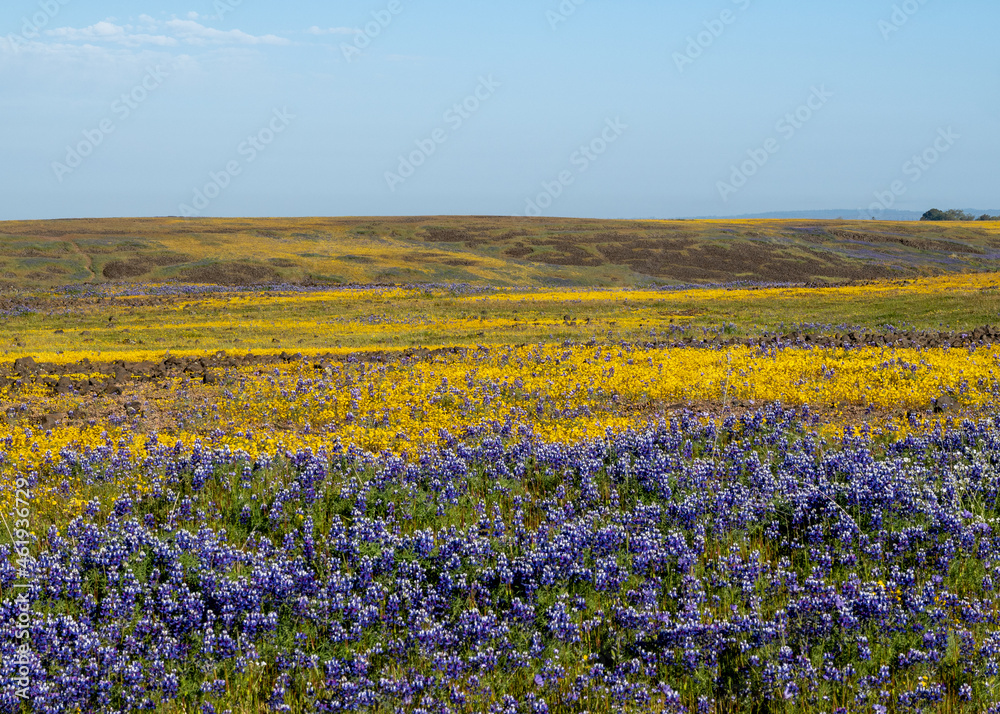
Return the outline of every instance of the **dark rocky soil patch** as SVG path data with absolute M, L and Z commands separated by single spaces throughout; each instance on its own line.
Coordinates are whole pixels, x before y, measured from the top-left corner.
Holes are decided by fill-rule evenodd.
M 507 256 L 514 259 L 523 259 L 531 255 L 534 251 L 533 247 L 519 243 L 519 244 L 506 249 L 503 253 Z
M 268 261 L 271 265 L 280 268 L 292 268 L 299 267 L 298 263 L 288 259 L 280 258 L 273 258 Z
M 212 265 L 200 266 L 187 269 L 178 275 L 178 280 L 185 282 L 234 286 L 273 283 L 279 282 L 281 278 L 280 274 L 272 267 L 263 265 L 247 263 L 220 263 Z
M 182 254 L 166 253 L 141 255 L 124 260 L 112 260 L 102 268 L 102 275 L 109 280 L 125 280 L 146 275 L 157 267 L 168 267 L 182 264 L 191 261 L 190 257 Z
M 106 264 L 102 270 L 102 275 L 109 280 L 119 280 L 143 276 L 151 270 L 151 266 L 143 261 L 129 261 L 115 260 Z
M 846 240 L 879 244 L 895 243 L 903 246 L 920 250 L 943 251 L 947 252 L 971 254 L 980 254 L 984 252 L 972 246 L 957 242 L 929 239 L 920 237 L 878 233 L 859 232 L 842 230 L 830 230 L 830 235 Z
M 847 280 L 867 280 L 900 275 L 897 271 L 882 265 L 850 260 L 826 251 L 803 247 L 794 251 L 774 244 L 743 240 L 719 241 L 703 244 L 689 239 L 664 239 L 658 240 L 633 238 L 601 245 L 597 248 L 609 262 L 627 265 L 638 273 L 690 282 L 729 282 L 743 278 L 779 282 L 808 281 L 819 277 Z

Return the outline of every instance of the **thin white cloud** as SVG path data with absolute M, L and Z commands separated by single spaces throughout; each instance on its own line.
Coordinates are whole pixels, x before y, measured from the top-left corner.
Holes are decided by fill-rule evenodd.
M 290 44 L 289 40 L 273 35 L 254 36 L 239 30 L 232 30 L 226 31 L 208 27 L 192 20 L 170 20 L 164 24 L 176 36 L 187 43 L 197 45 L 214 44 L 285 45 Z
M 206 26 L 192 19 L 159 21 L 147 15 L 143 15 L 139 18 L 141 25 L 120 25 L 108 19 L 84 28 L 63 27 L 46 31 L 45 35 L 61 43 L 119 44 L 128 47 L 136 47 L 147 45 L 170 47 L 182 44 L 194 46 L 227 45 L 289 45 L 290 40 L 274 35 L 257 36 L 238 30 L 220 30 Z
M 68 43 L 115 43 L 130 47 L 137 47 L 142 45 L 173 46 L 178 44 L 178 39 L 165 35 L 156 35 L 134 32 L 131 27 L 127 28 L 108 21 L 103 21 L 84 28 L 73 28 L 67 27 L 50 30 L 44 33 L 49 37 Z
M 317 26 L 312 26 L 307 31 L 308 34 L 317 35 L 353 35 L 362 34 L 362 30 L 357 28 L 345 27 L 336 27 L 324 29 Z

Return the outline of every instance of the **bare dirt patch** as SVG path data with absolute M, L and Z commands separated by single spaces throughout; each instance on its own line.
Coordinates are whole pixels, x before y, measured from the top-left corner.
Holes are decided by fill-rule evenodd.
M 271 265 L 280 268 L 294 268 L 299 267 L 299 264 L 291 260 L 286 259 L 282 258 L 273 258 L 268 261 Z
M 102 270 L 102 274 L 106 279 L 113 280 L 120 280 L 142 276 L 146 274 L 151 270 L 151 266 L 142 261 L 131 261 L 115 260 L 106 264 Z
M 830 230 L 830 234 L 841 239 L 853 241 L 880 244 L 893 243 L 920 250 L 928 250 L 970 254 L 980 254 L 984 252 L 973 246 L 958 242 L 930 239 L 919 237 L 877 233 L 860 232 L 841 230 Z
M 183 264 L 190 261 L 190 257 L 182 254 L 167 253 L 148 255 L 141 255 L 125 260 L 112 260 L 102 268 L 102 275 L 109 280 L 122 280 L 145 275 L 157 267 L 166 267 Z
M 523 259 L 531 255 L 534 251 L 533 247 L 519 243 L 519 244 L 506 249 L 503 254 L 514 259 Z
M 247 263 L 220 263 L 212 265 L 200 266 L 187 269 L 178 275 L 178 279 L 183 282 L 223 285 L 245 285 L 275 283 L 280 281 L 281 277 L 278 272 L 269 266 Z

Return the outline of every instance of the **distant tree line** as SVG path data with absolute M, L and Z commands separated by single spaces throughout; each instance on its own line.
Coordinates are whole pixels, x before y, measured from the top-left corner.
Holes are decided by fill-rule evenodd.
M 938 209 L 932 209 L 924 213 L 920 220 L 924 221 L 1000 221 L 1000 216 L 992 216 L 988 214 L 983 214 L 977 218 L 973 215 L 961 210 L 953 209 L 946 211 L 942 211 Z

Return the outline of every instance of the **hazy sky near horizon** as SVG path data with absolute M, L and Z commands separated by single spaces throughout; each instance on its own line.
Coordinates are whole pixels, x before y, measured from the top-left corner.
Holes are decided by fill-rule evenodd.
M 1000 44 L 997 0 L 842 0 L 838 2 L 591 0 L 507 0 L 501 3 L 395 0 L 332 3 L 248 0 L 151 0 L 138 14 L 133 3 L 108 0 L 7 0 L 0 9 L 0 108 L 4 124 L 0 219 L 183 215 L 232 216 L 515 214 L 609 218 L 662 218 L 817 209 L 852 209 L 855 217 L 891 209 L 1000 208 Z

